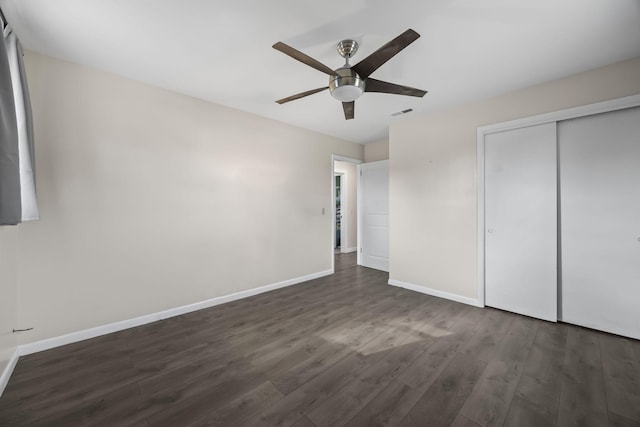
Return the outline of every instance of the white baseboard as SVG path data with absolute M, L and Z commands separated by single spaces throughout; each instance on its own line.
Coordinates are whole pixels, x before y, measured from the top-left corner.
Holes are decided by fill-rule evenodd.
M 346 248 L 342 249 L 341 247 L 341 253 L 349 253 L 356 252 L 357 248 L 356 247 L 352 247 L 350 248 Z
M 77 342 L 150 323 L 164 319 L 211 307 L 285 287 L 333 274 L 333 269 L 294 278 L 279 282 L 202 301 L 134 318 L 87 329 L 47 339 L 17 346 L 17 354 L 21 356 L 26 355 Z
M 394 286 L 399 287 L 421 293 L 458 302 L 478 307 L 484 307 L 484 305 L 479 302 L 478 299 L 466 297 L 446 292 L 433 289 L 426 287 L 404 282 L 392 279 L 389 279 L 388 284 Z
M 6 387 L 18 361 L 19 355 L 18 349 L 16 349 L 12 356 L 9 360 L 7 365 L 3 371 L 0 375 L 0 395 L 1 397 Z

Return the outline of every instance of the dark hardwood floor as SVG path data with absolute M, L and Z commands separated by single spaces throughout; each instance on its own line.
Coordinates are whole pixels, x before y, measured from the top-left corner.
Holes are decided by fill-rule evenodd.
M 185 315 L 21 358 L 0 401 L 0 426 L 290 426 L 303 427 L 346 426 L 640 426 L 640 342 L 565 324 L 549 323 L 493 309 L 480 309 L 388 286 L 386 273 L 355 266 L 355 254 L 337 255 L 335 275 Z

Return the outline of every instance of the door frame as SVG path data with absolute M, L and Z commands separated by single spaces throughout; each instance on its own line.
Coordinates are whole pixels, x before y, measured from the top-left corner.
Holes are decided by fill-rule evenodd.
M 340 184 L 341 190 L 340 199 L 341 213 L 342 217 L 340 222 L 341 226 L 340 233 L 340 242 L 341 240 L 340 252 L 343 253 L 345 239 L 348 235 L 348 221 L 344 222 L 343 220 L 344 216 L 343 212 L 348 208 L 348 203 L 347 199 L 348 195 L 348 191 L 346 185 L 348 179 L 346 174 L 342 172 L 334 172 L 334 182 L 336 177 L 340 176 Z M 334 240 L 333 246 L 335 251 L 336 245 L 336 235 L 335 231 L 333 236 Z M 334 183 L 334 211 L 335 209 L 335 200 L 336 194 L 335 192 L 336 188 Z M 335 222 L 336 222 L 334 218 L 334 231 L 335 229 Z M 337 217 L 337 211 L 336 214 Z
M 362 160 L 345 156 L 336 154 L 331 154 L 331 183 L 330 187 L 331 201 L 331 230 L 332 234 L 330 251 L 331 257 L 331 269 L 332 273 L 335 272 L 335 236 L 336 232 L 335 227 L 335 218 L 336 214 L 335 199 L 335 161 L 348 162 L 356 165 L 356 173 L 359 177 L 360 171 L 360 165 L 365 162 Z M 357 252 L 359 257 L 360 249 L 360 226 L 358 221 L 357 234 Z M 358 205 L 356 206 L 359 214 L 360 204 L 360 196 L 359 179 L 358 180 L 358 187 L 357 191 Z
M 477 256 L 478 284 L 477 293 L 478 297 L 477 302 L 480 307 L 485 307 L 485 166 L 484 162 L 485 148 L 485 136 L 489 134 L 526 127 L 565 120 L 640 106 L 640 94 L 576 107 L 490 125 L 477 127 Z M 561 269 L 559 265 L 558 272 L 558 284 L 560 289 Z M 558 248 L 558 256 L 560 256 L 560 248 Z M 560 298 L 557 303 L 560 305 Z

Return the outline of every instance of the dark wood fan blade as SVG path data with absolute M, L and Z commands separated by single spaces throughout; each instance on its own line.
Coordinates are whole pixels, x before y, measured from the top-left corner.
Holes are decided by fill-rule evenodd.
M 277 50 L 309 66 L 327 74 L 331 76 L 335 74 L 333 70 L 311 57 L 281 42 L 276 42 L 272 47 Z
M 321 87 L 323 88 L 319 88 L 300 93 L 275 101 L 279 104 L 283 104 L 287 102 L 295 100 L 314 94 L 322 91 L 328 89 L 328 87 Z
M 342 103 L 345 117 L 346 120 L 353 119 L 354 119 L 355 101 L 350 101 L 352 102 L 344 102 Z
M 368 78 L 365 83 L 365 92 L 373 92 L 394 94 L 418 97 L 422 97 L 428 92 L 426 91 L 410 87 L 387 82 L 370 78 Z
M 381 66 L 414 41 L 420 37 L 418 33 L 411 29 L 409 29 L 377 50 L 357 64 L 352 67 L 360 76 L 362 78 L 366 78 Z

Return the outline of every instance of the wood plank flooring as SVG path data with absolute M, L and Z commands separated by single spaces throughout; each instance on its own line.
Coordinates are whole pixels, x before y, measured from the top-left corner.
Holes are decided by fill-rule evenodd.
M 21 358 L 0 401 L 0 426 L 283 426 L 306 427 L 343 426 L 640 426 L 640 342 L 565 324 L 554 324 L 492 309 L 480 309 L 388 286 L 386 273 L 355 266 L 355 254 L 337 254 L 335 275 L 257 296 Z

